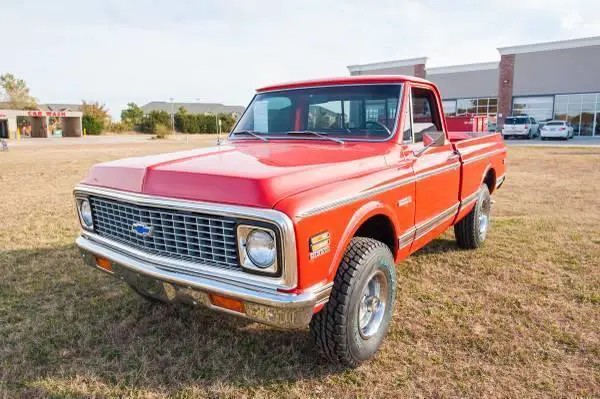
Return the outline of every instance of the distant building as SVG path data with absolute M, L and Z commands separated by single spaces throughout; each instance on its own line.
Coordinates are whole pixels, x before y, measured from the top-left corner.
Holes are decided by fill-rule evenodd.
M 231 106 L 215 103 L 177 103 L 154 101 L 141 107 L 145 115 L 153 111 L 164 111 L 171 114 L 172 110 L 176 113 L 182 106 L 188 113 L 202 114 L 218 114 L 220 113 L 232 115 L 236 120 L 244 112 L 245 108 L 241 106 Z
M 543 123 L 553 119 L 568 120 L 574 127 L 576 136 L 600 136 L 600 40 L 599 36 L 578 39 L 498 48 L 500 61 L 430 68 L 426 66 L 427 58 L 408 59 L 347 66 L 351 75 L 405 74 L 425 78 L 437 84 L 441 92 L 445 114 L 450 116 L 471 114 L 488 116 L 491 122 L 501 126 L 507 116 L 529 115 Z
M 16 139 L 20 137 L 29 137 L 46 138 L 55 135 L 59 135 L 63 137 L 81 137 L 83 132 L 82 125 L 82 118 L 83 114 L 79 111 L 78 107 L 74 109 L 70 107 L 59 107 L 44 105 L 39 105 L 37 110 L 9 109 L 3 109 L 0 103 L 0 138 L 5 139 Z M 60 125 L 60 130 L 55 128 Z M 19 124 L 19 118 L 23 124 Z
M 82 105 L 84 104 L 79 103 L 81 104 L 40 104 L 38 105 L 38 109 L 42 111 L 66 111 L 81 112 L 82 110 Z

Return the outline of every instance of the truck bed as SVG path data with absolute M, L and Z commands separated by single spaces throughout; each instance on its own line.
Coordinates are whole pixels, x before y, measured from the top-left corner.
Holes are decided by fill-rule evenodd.
M 504 180 L 505 172 L 506 147 L 502 137 L 499 133 L 478 132 L 474 133 L 456 132 L 449 132 L 449 137 L 460 157 L 461 163 L 461 183 L 459 201 L 466 202 L 477 193 L 482 183 L 486 183 L 489 187 L 490 193 L 493 193 L 499 184 Z M 461 207 L 456 220 L 460 220 L 472 207 Z M 491 181 L 482 181 L 482 176 L 485 176 L 491 168 L 494 172 Z

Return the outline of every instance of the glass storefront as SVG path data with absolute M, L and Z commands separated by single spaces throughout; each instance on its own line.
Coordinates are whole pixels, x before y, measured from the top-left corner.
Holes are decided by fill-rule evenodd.
M 443 101 L 443 108 L 446 116 L 458 116 L 467 114 L 472 115 L 487 115 L 490 123 L 495 123 L 497 111 L 497 98 L 476 98 L 474 99 L 467 99 L 447 100 Z
M 512 115 L 518 116 L 527 115 L 532 117 L 542 124 L 553 119 L 553 112 L 554 96 L 536 96 L 534 97 L 517 97 L 513 98 Z
M 444 100 L 446 101 L 442 101 L 443 108 L 445 116 L 455 116 L 456 114 L 456 101 L 454 100 Z
M 586 94 L 557 95 L 555 98 L 554 115 L 554 119 L 567 120 L 573 125 L 575 135 L 586 136 L 593 136 L 600 135 L 600 93 L 589 93 Z

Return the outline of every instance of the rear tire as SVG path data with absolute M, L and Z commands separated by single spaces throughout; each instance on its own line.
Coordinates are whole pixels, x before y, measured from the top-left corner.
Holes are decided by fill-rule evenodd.
M 461 220 L 454 226 L 455 236 L 459 247 L 466 249 L 475 249 L 480 247 L 486 239 L 490 224 L 491 202 L 491 198 L 488 187 L 485 183 L 480 186 L 480 192 L 476 203 L 472 210 Z
M 373 357 L 381 344 L 388 330 L 393 311 L 395 297 L 396 279 L 393 256 L 389 248 L 381 242 L 370 238 L 354 237 L 345 253 L 336 275 L 332 291 L 328 302 L 321 311 L 314 315 L 310 323 L 310 329 L 317 346 L 331 362 L 345 366 L 356 367 L 361 363 Z

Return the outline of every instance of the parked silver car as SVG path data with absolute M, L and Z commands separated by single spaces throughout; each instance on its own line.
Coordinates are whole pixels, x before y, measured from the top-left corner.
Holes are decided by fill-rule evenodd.
M 540 138 L 543 140 L 550 138 L 561 138 L 567 140 L 574 136 L 574 129 L 570 122 L 566 121 L 558 120 L 553 120 L 545 124 L 541 130 Z
M 512 137 L 524 137 L 528 139 L 531 139 L 539 136 L 540 132 L 538 123 L 533 117 L 527 116 L 513 116 L 505 118 L 504 125 L 502 130 L 502 134 L 505 139 Z

